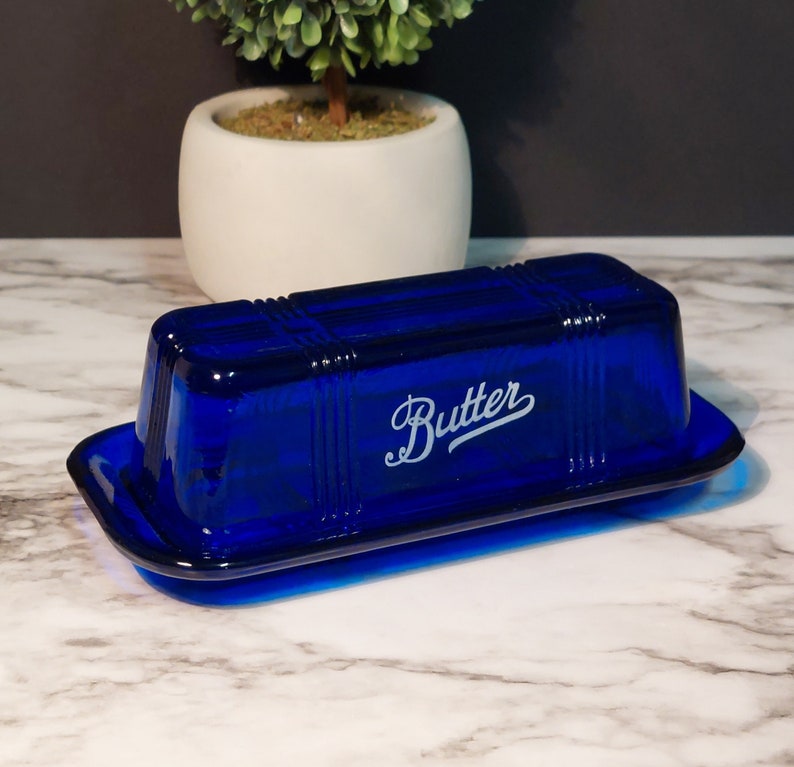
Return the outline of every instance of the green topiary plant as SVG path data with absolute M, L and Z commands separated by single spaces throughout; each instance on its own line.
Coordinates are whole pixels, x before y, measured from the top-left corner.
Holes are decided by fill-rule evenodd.
M 342 126 L 347 120 L 347 75 L 355 76 L 357 71 L 371 63 L 378 67 L 384 64 L 414 64 L 421 53 L 431 47 L 430 31 L 442 23 L 449 25 L 470 15 L 475 0 L 169 0 L 180 10 L 187 6 L 193 9 L 192 19 L 196 22 L 208 18 L 220 23 L 227 33 L 223 44 L 239 44 L 237 53 L 250 61 L 266 57 L 277 70 L 285 54 L 296 59 L 304 58 L 314 80 L 323 82 L 328 95 L 330 118 L 337 125 Z

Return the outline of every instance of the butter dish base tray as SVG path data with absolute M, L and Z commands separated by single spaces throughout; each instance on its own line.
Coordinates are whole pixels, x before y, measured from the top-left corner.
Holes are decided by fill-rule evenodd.
M 171 578 L 213 581 L 240 579 L 355 554 L 539 515 L 568 510 L 591 504 L 676 488 L 706 480 L 730 464 L 741 452 L 745 440 L 728 417 L 694 392 L 690 392 L 691 412 L 688 428 L 673 442 L 665 458 L 632 474 L 613 478 L 602 482 L 548 491 L 531 480 L 512 494 L 499 493 L 489 501 L 469 503 L 463 500 L 433 516 L 430 524 L 408 523 L 369 533 L 364 532 L 296 545 L 291 541 L 275 554 L 273 541 L 266 551 L 227 558 L 192 554 L 169 541 L 167 535 L 156 528 L 157 509 L 143 508 L 130 481 L 130 458 L 136 438 L 133 423 L 116 426 L 86 438 L 71 452 L 66 466 L 80 493 L 112 543 L 127 558 L 145 570 Z

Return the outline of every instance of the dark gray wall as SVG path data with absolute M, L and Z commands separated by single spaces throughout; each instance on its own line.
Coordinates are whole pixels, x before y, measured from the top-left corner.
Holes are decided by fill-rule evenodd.
M 469 132 L 475 173 L 474 235 L 500 236 L 551 235 L 794 234 L 794 1 L 783 0 L 484 0 L 469 20 L 436 35 L 436 47 L 414 68 L 367 73 L 362 79 L 415 88 L 446 97 L 459 107 Z M 164 0 L 70 0 L 66 2 L 6 3 L 0 52 L 0 236 L 165 236 L 177 234 L 176 181 L 180 130 L 191 105 L 218 92 L 255 83 L 302 80 L 301 64 L 274 75 L 263 65 L 248 65 L 217 45 L 217 34 L 208 23 L 194 26 Z

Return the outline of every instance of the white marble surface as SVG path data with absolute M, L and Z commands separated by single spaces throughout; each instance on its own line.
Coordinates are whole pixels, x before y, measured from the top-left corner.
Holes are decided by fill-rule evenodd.
M 103 428 L 134 419 L 146 336 L 153 318 L 174 307 L 204 301 L 185 272 L 178 241 L 0 241 L 0 701 L 0 763 L 6 767 L 261 764 L 358 766 L 423 765 L 729 766 L 794 765 L 794 240 L 743 240 L 474 242 L 472 262 L 579 249 L 607 249 L 672 289 L 681 301 L 691 384 L 732 416 L 747 435 L 750 484 L 737 503 L 714 486 L 715 510 L 569 539 L 233 610 L 191 605 L 154 591 L 105 539 L 63 470 L 66 455 L 80 439 Z

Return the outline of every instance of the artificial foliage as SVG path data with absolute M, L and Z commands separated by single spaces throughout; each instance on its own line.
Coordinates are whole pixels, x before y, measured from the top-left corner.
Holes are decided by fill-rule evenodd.
M 192 21 L 211 19 L 222 25 L 226 32 L 223 44 L 238 45 L 238 55 L 252 61 L 266 57 L 274 68 L 278 68 L 285 56 L 305 60 L 314 80 L 323 80 L 329 69 L 339 69 L 351 76 L 371 63 L 377 66 L 416 63 L 420 53 L 431 47 L 430 31 L 442 24 L 450 25 L 470 15 L 475 0 L 170 0 L 180 11 L 186 6 L 193 9 Z

